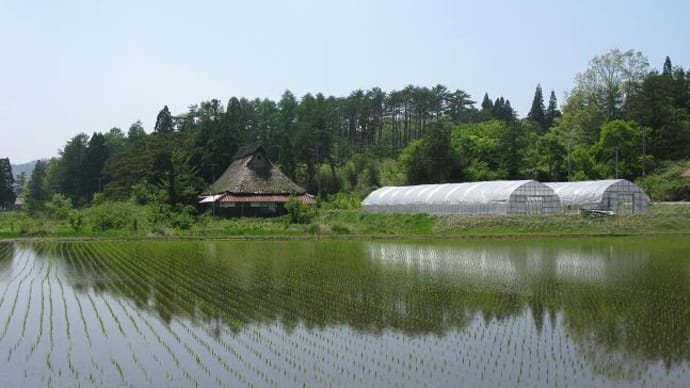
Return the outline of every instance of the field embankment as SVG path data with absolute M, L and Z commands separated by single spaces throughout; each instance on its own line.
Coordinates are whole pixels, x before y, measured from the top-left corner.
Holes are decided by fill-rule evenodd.
M 454 215 L 433 216 L 422 214 L 367 214 L 357 210 L 341 210 L 319 211 L 308 220 L 301 223 L 294 222 L 289 216 L 274 218 L 242 218 L 220 219 L 205 215 L 190 218 L 184 221 L 153 219 L 146 208 L 129 208 L 129 212 L 123 212 L 117 222 L 109 220 L 107 224 L 87 212 L 75 221 L 74 217 L 59 219 L 48 217 L 32 217 L 24 213 L 8 212 L 0 214 L 0 239 L 50 238 L 71 239 L 94 238 L 99 239 L 214 238 L 393 238 L 397 237 L 414 238 L 454 238 L 556 236 L 675 235 L 690 234 L 690 203 L 654 203 L 647 214 L 620 215 L 601 217 L 578 215 L 534 216 L 476 216 Z

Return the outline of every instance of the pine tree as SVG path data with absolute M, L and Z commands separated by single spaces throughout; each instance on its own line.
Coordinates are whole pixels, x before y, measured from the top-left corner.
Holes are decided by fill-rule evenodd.
M 503 110 L 503 115 L 502 119 L 509 122 L 514 121 L 517 115 L 515 110 L 513 109 L 511 105 L 510 100 L 506 99 L 505 102 Z
M 502 97 L 498 97 L 494 102 L 492 108 L 492 114 L 493 118 L 502 119 L 505 102 L 504 98 Z
M 29 211 L 33 213 L 42 209 L 43 205 L 47 198 L 44 181 L 46 177 L 47 162 L 40 160 L 35 163 L 35 165 L 28 183 L 27 204 L 29 207 Z
M 539 83 L 536 88 L 531 108 L 527 116 L 527 118 L 534 121 L 539 124 L 541 129 L 541 133 L 544 133 L 548 127 L 547 126 L 547 122 L 545 116 L 545 111 L 543 95 L 541 86 Z
M 481 106 L 482 111 L 491 111 L 493 107 L 493 103 L 490 98 L 489 99 L 488 93 L 485 93 Z
M 130 126 L 127 135 L 127 140 L 129 143 L 133 143 L 140 139 L 144 138 L 146 135 L 142 122 L 138 120 Z
M 554 120 L 562 115 L 560 111 L 557 106 L 557 100 L 553 89 L 550 94 L 549 103 L 545 113 L 545 125 L 547 130 L 553 126 Z
M 154 131 L 158 133 L 168 133 L 173 131 L 174 127 L 173 122 L 173 118 L 166 104 L 163 109 L 159 113 L 157 116 L 156 121 L 154 128 Z
M 11 165 L 9 158 L 0 159 L 0 210 L 4 210 L 9 209 L 13 206 L 16 196 L 14 190 L 14 180 L 12 172 Z
M 665 76 L 671 77 L 673 73 L 672 64 L 669 56 L 666 56 L 663 66 L 663 69 L 662 74 Z

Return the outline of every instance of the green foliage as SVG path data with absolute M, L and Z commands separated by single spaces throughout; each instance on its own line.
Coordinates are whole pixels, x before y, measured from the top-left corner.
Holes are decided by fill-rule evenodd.
M 677 162 L 664 162 L 658 167 L 656 172 L 645 177 L 640 178 L 635 182 L 646 191 L 652 200 L 657 201 L 690 201 L 690 179 L 680 177 L 681 174 L 690 168 L 690 161 L 686 160 Z
M 535 121 L 539 125 L 540 129 L 540 133 L 544 133 L 548 128 L 548 124 L 546 120 L 546 114 L 545 110 L 543 94 L 542 89 L 539 83 L 536 88 L 531 108 L 527 115 L 527 119 Z
M 319 204 L 320 209 L 325 210 L 359 210 L 361 206 L 362 197 L 356 194 L 348 193 L 337 193 L 339 194 L 330 195 L 325 198 L 325 200 L 321 201 Z
M 144 181 L 132 185 L 131 190 L 131 199 L 135 204 L 143 205 L 159 200 L 160 196 L 162 195 L 157 188 Z
M 157 114 L 156 122 L 154 128 L 154 132 L 159 133 L 168 133 L 174 131 L 174 125 L 171 113 L 167 105 Z
M 459 125 L 454 128 L 450 136 L 450 145 L 457 155 L 461 155 L 467 166 L 464 173 L 469 181 L 501 179 L 514 179 L 520 177 L 520 171 L 528 154 L 527 149 L 533 142 L 534 129 L 530 126 L 529 121 L 525 123 L 493 120 L 485 122 Z
M 425 138 L 413 141 L 403 152 L 400 157 L 401 165 L 405 167 L 408 184 L 436 183 L 442 183 L 463 180 L 464 176 L 464 166 L 459 153 L 451 147 L 451 132 L 448 123 L 435 123 L 433 128 Z
M 14 189 L 14 179 L 9 158 L 0 159 L 0 211 L 13 209 L 15 198 L 16 197 Z
M 641 131 L 634 122 L 629 122 L 621 120 L 613 120 L 602 126 L 600 138 L 593 148 L 593 152 L 597 157 L 599 164 L 600 176 L 614 178 L 622 178 L 633 180 L 641 173 Z
M 70 225 L 75 232 L 80 233 L 84 225 L 85 219 L 85 218 L 82 212 L 78 210 L 73 210 L 70 214 L 69 221 Z
M 634 93 L 635 89 L 648 73 L 649 62 L 639 51 L 628 50 L 624 52 L 614 49 L 604 55 L 596 56 L 590 61 L 589 68 L 584 72 L 577 75 L 575 90 L 582 94 L 589 108 L 597 110 L 597 113 L 603 117 L 604 121 L 610 121 L 621 117 L 621 112 L 626 101 L 626 97 Z
M 130 144 L 134 143 L 141 139 L 143 139 L 146 135 L 143 125 L 141 121 L 137 121 L 130 126 L 128 130 L 127 137 L 127 142 Z
M 194 225 L 195 221 L 196 209 L 191 206 L 176 206 L 173 210 L 168 213 L 169 225 L 173 228 L 183 230 L 188 230 Z
M 290 198 L 285 204 L 285 208 L 288 214 L 289 218 L 292 223 L 305 224 L 310 223 L 313 218 L 317 215 L 317 210 L 314 206 L 305 204 L 295 198 Z
M 142 220 L 141 209 L 129 202 L 106 202 L 83 210 L 83 215 L 87 225 L 94 231 L 100 231 L 117 230 L 121 231 L 130 230 L 135 230 Z
M 26 201 L 26 209 L 29 213 L 34 214 L 42 210 L 43 205 L 47 198 L 46 181 L 45 183 L 47 163 L 41 160 L 40 160 L 35 163 L 34 169 L 28 183 L 28 189 Z
M 91 205 L 100 205 L 105 203 L 107 199 L 106 196 L 102 193 L 94 193 L 91 201 Z
M 554 124 L 555 120 L 561 117 L 563 115 L 558 108 L 557 99 L 553 89 L 550 94 L 549 102 L 545 114 L 545 125 L 546 129 L 551 128 Z
M 106 200 L 126 200 L 133 197 L 136 203 L 160 206 L 196 205 L 198 195 L 218 178 L 240 146 L 259 141 L 281 171 L 318 197 L 348 192 L 362 197 L 379 186 L 462 181 L 535 178 L 540 180 L 595 179 L 615 176 L 615 149 L 619 154 L 619 176 L 633 179 L 662 165 L 665 161 L 686 158 L 690 149 L 690 73 L 666 60 L 661 71 L 648 71 L 648 62 L 640 52 L 614 50 L 594 58 L 579 76 L 560 113 L 555 94 L 552 90 L 545 110 L 541 84 L 535 90 L 532 107 L 524 120 L 519 120 L 508 99 L 483 97 L 480 111 L 467 93 L 440 85 L 429 87 L 409 85 L 402 89 L 385 92 L 376 86 L 368 90 L 356 90 L 345 97 L 305 94 L 300 100 L 287 90 L 279 101 L 230 97 L 226 106 L 215 98 L 190 106 L 187 112 L 175 115 L 165 106 L 159 113 L 152 133 L 147 135 L 140 121 L 131 125 L 126 135 L 116 128 L 89 136 L 82 133 L 68 140 L 58 157 L 38 165 L 27 185 L 26 207 L 33 215 L 41 212 L 45 201 L 57 192 L 70 199 L 76 207 L 86 206 L 92 198 L 96 206 Z M 161 210 L 151 214 L 161 228 L 170 227 L 170 218 Z M 101 190 L 106 198 L 92 196 Z M 172 223 L 184 227 L 186 221 Z
M 534 140 L 534 146 L 529 148 L 526 163 L 527 169 L 525 175 L 540 181 L 561 181 L 566 180 L 568 173 L 568 153 L 567 146 L 563 141 L 556 131 L 551 131 L 545 135 Z
M 60 193 L 71 200 L 72 204 L 82 205 L 86 200 L 91 197 L 92 192 L 87 195 L 85 189 L 88 183 L 85 167 L 85 156 L 88 150 L 89 136 L 83 133 L 80 133 L 69 140 L 60 152 L 60 157 L 56 162 L 55 170 L 51 177 L 53 185 L 58 193 Z
M 320 189 L 319 192 L 324 195 L 334 194 L 340 192 L 344 184 L 342 176 L 338 174 L 333 166 L 323 164 L 318 167 L 318 185 Z
M 45 203 L 45 210 L 48 215 L 58 220 L 67 220 L 69 217 L 73 208 L 71 199 L 66 197 L 59 193 L 55 193 L 48 202 Z

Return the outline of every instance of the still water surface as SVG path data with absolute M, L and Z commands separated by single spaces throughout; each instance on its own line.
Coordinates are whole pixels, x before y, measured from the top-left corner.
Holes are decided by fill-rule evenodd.
M 395 242 L 332 241 L 0 243 L 0 387 L 51 386 L 425 386 L 433 387 L 452 386 L 688 386 L 690 379 L 690 241 L 679 239 L 515 240 Z

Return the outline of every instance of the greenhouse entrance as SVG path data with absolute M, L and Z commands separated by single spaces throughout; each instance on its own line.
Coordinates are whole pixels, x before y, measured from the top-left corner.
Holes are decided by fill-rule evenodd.
M 633 207 L 634 200 L 634 194 L 618 194 L 618 198 L 617 207 L 619 214 L 634 214 L 634 205 Z
M 527 215 L 542 215 L 544 206 L 544 196 L 527 196 L 526 202 L 527 204 L 526 211 L 527 209 Z

